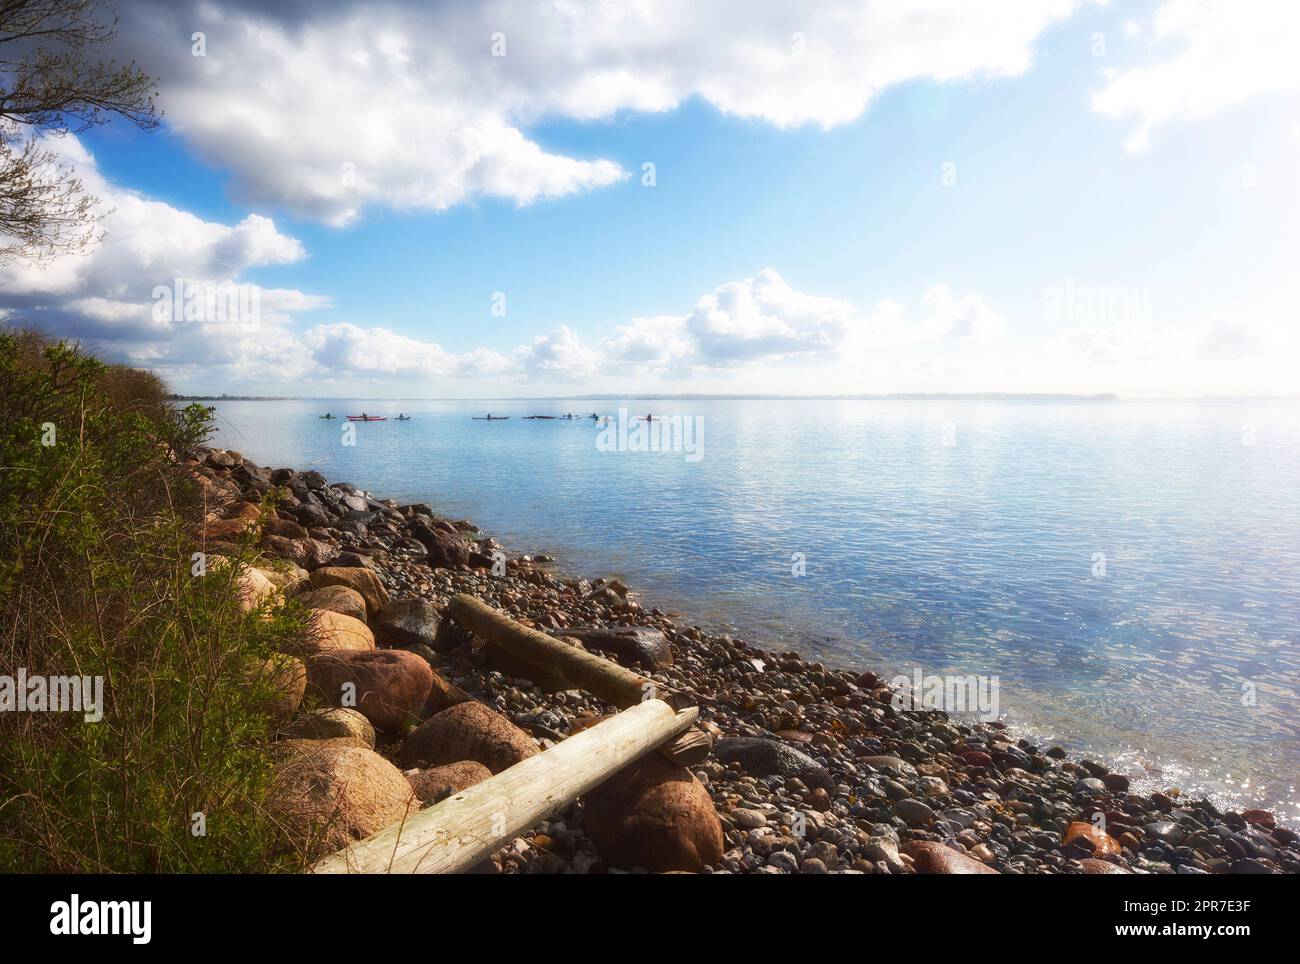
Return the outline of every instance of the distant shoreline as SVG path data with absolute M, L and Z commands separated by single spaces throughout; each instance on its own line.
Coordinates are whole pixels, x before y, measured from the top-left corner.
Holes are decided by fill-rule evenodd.
M 1019 393 L 907 393 L 828 395 L 730 394 L 603 394 L 549 396 L 423 397 L 398 397 L 356 396 L 347 398 L 330 396 L 250 396 L 221 394 L 171 395 L 169 400 L 187 402 L 218 401 L 297 401 L 480 402 L 614 401 L 623 400 L 667 401 L 987 401 L 1126 402 L 1275 402 L 1300 400 L 1300 395 L 1284 396 L 1251 396 L 1217 395 L 1178 397 L 1141 397 L 1125 398 L 1113 393 L 1083 394 Z

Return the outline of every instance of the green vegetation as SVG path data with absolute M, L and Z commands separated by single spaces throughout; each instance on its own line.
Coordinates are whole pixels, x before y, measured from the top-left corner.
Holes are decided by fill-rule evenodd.
M 235 566 L 198 566 L 195 535 L 204 520 L 199 490 L 183 461 L 209 434 L 208 412 L 201 406 L 175 407 L 155 375 L 105 364 L 74 347 L 29 334 L 0 331 L 0 676 L 103 676 L 103 719 L 89 723 L 81 712 L 0 712 L 0 871 L 99 872 L 170 872 L 267 871 L 290 864 L 275 823 L 261 805 L 269 783 L 272 685 L 249 672 L 302 629 L 301 612 L 291 607 L 242 613 L 233 586 Z

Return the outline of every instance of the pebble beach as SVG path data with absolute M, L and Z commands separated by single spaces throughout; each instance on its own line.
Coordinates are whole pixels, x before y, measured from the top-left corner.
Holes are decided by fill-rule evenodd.
M 285 719 L 285 750 L 317 775 L 337 772 L 343 754 L 351 767 L 373 767 L 395 802 L 407 786 L 416 800 L 369 808 L 378 815 L 346 825 L 333 844 L 373 833 L 387 816 L 430 805 L 556 743 L 618 710 L 581 690 L 549 688 L 479 642 L 446 615 L 451 597 L 467 593 L 521 623 L 629 666 L 693 702 L 713 746 L 708 758 L 687 768 L 645 759 L 557 815 L 520 835 L 474 869 L 481 873 L 596 873 L 684 871 L 702 873 L 1268 874 L 1300 872 L 1299 837 L 1265 809 L 1226 812 L 1171 787 L 1146 795 L 1131 792 L 1129 776 L 1055 747 L 1015 738 L 1001 722 L 898 709 L 894 691 L 868 667 L 835 667 L 687 624 L 618 580 L 560 572 L 547 555 L 515 556 L 469 521 L 445 518 L 427 504 L 402 504 L 315 473 L 255 465 L 231 450 L 211 449 L 191 461 L 212 506 L 204 534 L 209 551 L 221 553 L 251 531 L 265 557 L 280 561 L 272 579 L 279 591 L 321 613 L 322 637 L 362 639 L 356 646 L 312 645 L 300 652 L 308 692 L 319 700 Z M 329 705 L 330 685 L 342 672 L 375 698 L 358 711 Z M 273 492 L 273 511 L 256 507 Z

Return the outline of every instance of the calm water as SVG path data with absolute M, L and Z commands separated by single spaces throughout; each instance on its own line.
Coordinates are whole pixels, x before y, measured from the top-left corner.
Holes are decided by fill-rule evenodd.
M 551 553 L 573 574 L 623 576 L 653 604 L 765 646 L 792 648 L 830 663 L 882 671 L 973 674 L 1000 677 L 1000 709 L 1017 728 L 1124 765 L 1143 787 L 1177 786 L 1228 802 L 1270 805 L 1294 822 L 1300 814 L 1300 705 L 1300 512 L 1300 403 L 801 401 L 627 402 L 633 412 L 703 417 L 703 459 L 689 462 L 681 453 L 601 452 L 592 421 L 522 421 L 521 415 L 618 410 L 611 402 L 219 402 L 219 443 L 272 466 L 312 467 L 385 497 L 429 503 L 448 515 L 471 518 L 513 550 Z M 360 411 L 416 417 L 357 426 L 355 447 L 341 445 L 341 424 L 316 415 Z M 514 417 L 504 422 L 471 421 L 486 408 Z M 795 553 L 803 553 L 805 574 L 792 575 Z

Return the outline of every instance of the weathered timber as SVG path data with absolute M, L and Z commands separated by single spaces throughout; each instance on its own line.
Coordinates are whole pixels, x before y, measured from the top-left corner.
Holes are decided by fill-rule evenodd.
M 312 870 L 317 873 L 457 873 L 473 867 L 522 832 L 553 815 L 632 762 L 686 732 L 697 719 L 698 708 L 676 710 L 660 699 L 642 702 L 408 818 L 319 861 Z

